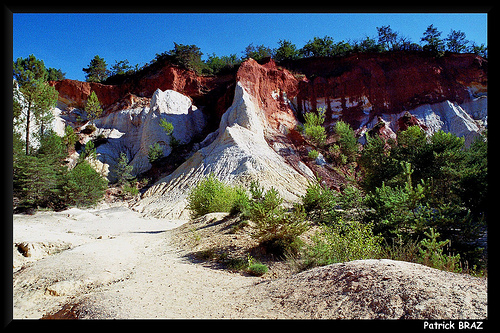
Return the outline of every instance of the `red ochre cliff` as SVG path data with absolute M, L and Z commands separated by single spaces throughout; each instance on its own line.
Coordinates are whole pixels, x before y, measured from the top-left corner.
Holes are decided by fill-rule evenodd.
M 227 86 L 234 82 L 234 75 L 228 75 L 217 77 L 209 77 L 199 76 L 194 72 L 166 63 L 160 66 L 155 66 L 155 71 L 133 77 L 118 84 L 105 84 L 90 82 L 85 82 L 69 79 L 49 82 L 59 93 L 59 100 L 68 106 L 79 108 L 83 108 L 91 90 L 95 92 L 106 113 L 117 111 L 128 107 L 132 107 L 140 102 L 144 103 L 144 98 L 151 98 L 156 89 L 178 91 L 203 105 L 212 104 L 216 113 L 224 113 L 218 109 L 230 107 L 231 101 L 222 100 L 218 101 L 222 96 L 221 90 L 225 92 Z M 217 106 L 217 102 L 224 104 Z
M 431 104 L 449 100 L 460 104 L 487 90 L 487 59 L 471 54 L 447 54 L 439 59 L 420 52 L 387 52 L 374 54 L 368 53 L 355 54 L 341 58 L 308 58 L 284 63 L 280 67 L 270 58 L 262 64 L 250 59 L 241 64 L 236 74 L 227 74 L 223 76 L 199 76 L 194 72 L 166 63 L 149 72 L 115 85 L 109 85 L 71 80 L 54 81 L 50 83 L 59 91 L 59 100 L 69 106 L 82 108 L 91 91 L 95 91 L 104 108 L 108 113 L 132 106 L 151 97 L 156 89 L 166 90 L 171 89 L 188 96 L 199 106 L 209 106 L 205 110 L 218 119 L 232 103 L 235 84 L 238 80 L 258 102 L 272 128 L 279 131 L 281 126 L 292 129 L 296 119 L 303 120 L 301 114 L 323 106 L 326 110 L 326 126 L 341 119 L 358 128 L 363 120 L 372 119 L 382 114 L 396 114 L 423 104 Z M 409 125 L 416 120 L 406 119 Z
M 335 119 L 335 115 L 348 122 L 355 128 L 359 127 L 361 119 L 368 113 L 371 119 L 381 114 L 399 113 L 406 110 L 410 110 L 422 104 L 431 104 L 449 100 L 461 103 L 470 98 L 471 92 L 476 93 L 487 92 L 487 60 L 471 54 L 448 54 L 440 58 L 427 56 L 421 52 L 388 52 L 376 54 L 363 53 L 341 58 L 328 58 L 304 59 L 291 64 L 290 68 L 304 73 L 305 77 L 300 81 L 297 102 L 298 110 L 303 112 L 322 106 L 326 108 L 328 119 Z

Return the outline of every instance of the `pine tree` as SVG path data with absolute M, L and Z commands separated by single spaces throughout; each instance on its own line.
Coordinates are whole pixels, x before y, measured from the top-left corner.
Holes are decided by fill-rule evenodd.
M 103 111 L 101 107 L 100 103 L 96 94 L 95 91 L 92 91 L 89 97 L 86 102 L 85 109 L 86 113 L 87 111 L 87 116 L 90 121 L 93 122 L 93 120 L 101 116 L 101 115 Z
M 134 178 L 133 177 L 131 173 L 133 169 L 133 165 L 129 165 L 129 161 L 126 154 L 122 152 L 121 151 L 119 160 L 117 164 L 115 172 L 118 179 L 117 183 L 119 184 L 117 185 L 123 185 L 130 180 Z
M 448 51 L 452 52 L 456 52 L 459 53 L 464 51 L 468 48 L 466 46 L 469 41 L 464 38 L 466 37 L 465 33 L 459 30 L 458 31 L 452 30 L 445 40 L 446 42 L 447 47 Z
M 81 69 L 86 73 L 86 81 L 89 82 L 101 82 L 105 80 L 108 76 L 109 74 L 107 69 L 107 65 L 104 59 L 96 55 L 91 61 L 89 67 Z
M 14 97 L 14 123 L 17 125 L 25 125 L 26 132 L 25 149 L 25 153 L 29 155 L 30 130 L 31 122 L 34 120 L 40 127 L 42 136 L 45 129 L 45 125 L 49 123 L 53 117 L 51 110 L 57 103 L 58 93 L 54 87 L 50 87 L 46 82 L 49 75 L 42 60 L 37 59 L 34 55 L 30 55 L 27 59 L 19 58 L 13 63 L 13 75 L 19 86 L 19 92 L 23 95 L 22 99 L 15 88 L 13 93 L 18 95 Z
M 421 39 L 421 41 L 427 43 L 423 46 L 423 50 L 434 54 L 440 57 L 444 52 L 444 41 L 440 38 L 441 32 L 431 24 L 432 25 L 428 26 Z

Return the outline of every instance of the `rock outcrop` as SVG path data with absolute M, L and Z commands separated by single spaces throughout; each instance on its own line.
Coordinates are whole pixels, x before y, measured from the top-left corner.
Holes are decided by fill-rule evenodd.
M 488 318 L 487 307 L 487 283 L 486 279 L 472 277 L 468 275 L 442 271 L 418 264 L 400 261 L 382 259 L 380 260 L 360 260 L 329 265 L 308 270 L 286 279 L 278 279 L 261 283 L 256 287 L 272 300 L 288 311 L 297 312 L 296 318 L 335 319 L 482 319 Z
M 273 185 L 287 201 L 295 201 L 299 196 L 304 194 L 307 186 L 307 178 L 286 163 L 285 159 L 269 146 L 266 140 L 266 132 L 275 133 L 275 129 L 269 122 L 255 97 L 247 91 L 248 87 L 242 81 L 238 81 L 235 91 L 233 103 L 229 109 L 223 115 L 217 132 L 211 134 L 203 145 L 209 144 L 200 149 L 190 158 L 171 174 L 159 181 L 144 194 L 142 200 L 135 205 L 134 209 L 155 217 L 170 218 L 188 217 L 190 212 L 186 209 L 188 192 L 203 178 L 212 173 L 220 180 L 236 185 L 249 185 L 252 180 L 258 180 L 263 187 L 269 188 Z
M 170 153 L 169 139 L 159 126 L 159 119 L 166 119 L 174 124 L 174 138 L 193 146 L 192 157 L 175 173 L 162 180 L 145 194 L 145 200 L 154 201 L 153 195 L 166 202 L 184 200 L 186 190 L 204 175 L 213 172 L 222 180 L 240 182 L 244 178 L 253 179 L 248 174 L 261 174 L 265 185 L 265 178 L 273 179 L 270 170 L 278 171 L 290 179 L 298 179 L 297 184 L 280 186 L 284 196 L 291 198 L 302 192 L 304 182 L 316 173 L 323 177 L 324 167 L 312 164 L 298 153 L 307 150 L 307 144 L 295 128 L 298 122 L 303 121 L 303 113 L 321 107 L 325 107 L 327 132 L 331 135 L 335 122 L 341 119 L 349 123 L 358 133 L 362 142 L 364 133 L 377 133 L 387 138 L 396 138 L 396 132 L 416 124 L 431 134 L 441 129 L 464 137 L 467 145 L 487 126 L 487 60 L 473 54 L 446 54 L 439 59 L 421 52 L 387 52 L 354 54 L 343 58 L 308 58 L 280 64 L 291 70 L 278 66 L 271 58 L 258 63 L 252 59 L 243 62 L 236 73 L 219 76 L 198 76 L 194 72 L 166 63 L 158 63 L 134 76 L 107 85 L 69 80 L 51 82 L 59 92 L 60 110 L 64 105 L 82 108 L 87 97 L 93 89 L 106 110 L 104 116 L 96 121 L 98 132 L 108 140 L 97 148 L 104 170 L 117 161 L 120 152 L 125 151 L 134 168 L 135 174 L 145 171 L 150 167 L 147 157 L 149 146 L 157 142 L 162 145 L 165 157 Z M 60 111 L 67 120 L 79 110 Z
M 125 153 L 133 167 L 132 174 L 135 175 L 147 171 L 151 166 L 148 159 L 149 146 L 159 143 L 165 157 L 171 153 L 171 139 L 160 125 L 162 119 L 173 124 L 174 128 L 172 136 L 181 144 L 185 144 L 191 142 L 193 138 L 201 134 L 206 125 L 206 118 L 202 110 L 197 108 L 187 96 L 172 90 L 162 91 L 158 88 L 153 95 L 149 106 L 141 108 L 127 109 L 112 113 L 100 118 L 95 121 L 96 130 L 95 135 L 107 138 L 104 143 L 98 146 L 96 150 L 99 161 L 104 164 L 105 175 L 111 180 L 115 179 L 115 175 L 109 173 L 117 163 L 121 152 Z
M 210 77 L 199 76 L 193 71 L 178 67 L 167 62 L 158 62 L 149 68 L 140 72 L 136 75 L 112 84 L 104 84 L 92 82 L 84 82 L 68 79 L 57 81 L 49 81 L 50 85 L 54 86 L 59 93 L 59 101 L 67 106 L 76 108 L 83 109 L 91 91 L 95 91 L 98 98 L 106 114 L 112 112 L 127 108 L 135 108 L 144 104 L 144 98 L 151 98 L 156 90 L 173 90 L 188 96 L 197 104 L 211 107 L 217 112 L 228 107 L 227 100 L 224 96 L 227 86 L 234 82 L 234 77 L 230 74 L 218 77 Z
M 413 109 L 420 105 L 438 103 L 447 100 L 461 104 L 471 99 L 471 95 L 479 95 L 487 92 L 487 60 L 471 54 L 448 54 L 440 58 L 425 55 L 420 52 L 387 52 L 385 53 L 363 53 L 341 58 L 323 58 L 303 59 L 289 64 L 290 68 L 298 70 L 306 75 L 300 82 L 297 104 L 299 111 L 307 111 L 324 106 L 327 112 L 327 121 L 333 122 L 339 118 L 350 123 L 355 129 L 363 125 L 368 114 L 369 121 L 381 114 L 391 114 Z

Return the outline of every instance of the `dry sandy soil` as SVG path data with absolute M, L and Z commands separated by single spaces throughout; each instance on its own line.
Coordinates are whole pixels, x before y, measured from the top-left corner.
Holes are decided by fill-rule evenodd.
M 357 318 L 428 318 L 483 319 L 487 317 L 487 280 L 440 271 L 416 264 L 386 260 L 366 260 L 330 265 L 295 274 L 283 273 L 287 270 L 270 264 L 270 271 L 261 277 L 255 277 L 193 262 L 191 254 L 201 248 L 199 244 L 212 247 L 247 237 L 245 232 L 229 228 L 234 221 L 224 219 L 224 214 L 210 216 L 193 221 L 150 219 L 124 207 L 99 208 L 91 210 L 72 209 L 61 212 L 40 212 L 32 216 L 14 214 L 13 256 L 13 318 L 73 318 L 86 319 L 119 318 Z M 210 234 L 227 234 L 226 238 L 209 238 Z M 235 243 L 234 252 L 240 251 Z

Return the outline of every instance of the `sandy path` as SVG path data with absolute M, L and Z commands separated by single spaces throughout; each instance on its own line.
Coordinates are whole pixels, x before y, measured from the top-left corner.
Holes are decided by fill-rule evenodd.
M 14 318 L 40 318 L 44 315 L 58 311 L 66 304 L 77 304 L 75 309 L 80 318 L 281 318 L 288 317 L 269 300 L 254 293 L 252 286 L 262 281 L 261 278 L 244 276 L 216 270 L 192 263 L 182 256 L 170 242 L 169 230 L 180 225 L 185 221 L 177 221 L 143 218 L 137 213 L 123 207 L 98 210 L 84 210 L 74 209 L 58 213 L 48 212 L 38 213 L 34 216 L 14 215 L 14 244 L 32 244 L 32 256 L 27 258 L 21 255 L 14 245 L 14 266 L 13 283 L 14 289 L 13 310 Z
M 389 260 L 362 260 L 319 267 L 284 278 L 269 280 L 219 270 L 190 262 L 181 252 L 179 244 L 173 242 L 172 230 L 186 222 L 181 220 L 148 219 L 124 207 L 89 210 L 73 209 L 58 213 L 42 212 L 32 216 L 14 215 L 13 318 L 39 318 L 55 314 L 59 318 L 106 319 L 110 318 L 338 318 L 355 319 L 359 318 L 458 319 L 483 319 L 487 317 L 487 280 L 466 275 L 440 271 L 418 264 Z

